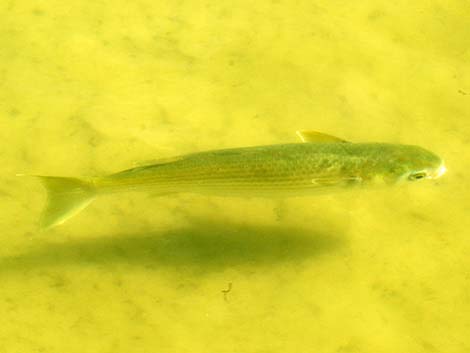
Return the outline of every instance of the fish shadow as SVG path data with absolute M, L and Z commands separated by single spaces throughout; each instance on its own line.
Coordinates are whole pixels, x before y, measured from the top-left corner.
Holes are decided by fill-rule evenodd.
M 247 225 L 231 223 L 191 222 L 191 225 L 173 230 L 145 232 L 137 234 L 117 234 L 112 236 L 96 237 L 60 243 L 42 245 L 27 252 L 14 256 L 0 258 L 0 273 L 52 267 L 98 265 L 102 267 L 119 265 L 120 264 L 157 269 L 164 267 L 177 270 L 192 269 L 202 272 L 218 271 L 231 267 L 264 265 L 269 266 L 289 262 L 298 262 L 330 252 L 344 245 L 344 238 L 330 231 L 326 231 L 288 227 L 257 225 Z

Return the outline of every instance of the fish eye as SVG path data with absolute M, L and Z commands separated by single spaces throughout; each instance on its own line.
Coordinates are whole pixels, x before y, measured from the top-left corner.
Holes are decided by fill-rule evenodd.
M 427 172 L 420 172 L 412 173 L 408 176 L 408 180 L 413 181 L 425 178 L 427 174 L 425 173 Z

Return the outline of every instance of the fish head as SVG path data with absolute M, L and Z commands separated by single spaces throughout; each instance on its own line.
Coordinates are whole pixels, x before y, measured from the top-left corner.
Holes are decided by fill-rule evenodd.
M 389 180 L 395 183 L 413 182 L 421 180 L 440 178 L 447 170 L 443 160 L 434 153 L 419 146 L 407 145 L 402 145 L 392 151 L 391 150 L 387 171 Z

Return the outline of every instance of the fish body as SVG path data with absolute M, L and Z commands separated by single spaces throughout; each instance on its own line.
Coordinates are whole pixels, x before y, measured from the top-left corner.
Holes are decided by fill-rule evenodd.
M 101 192 L 117 192 L 127 190 L 150 189 L 157 193 L 195 192 L 208 194 L 237 195 L 255 195 L 276 196 L 309 194 L 320 189 L 336 187 L 348 187 L 381 183 L 392 183 L 397 181 L 396 174 L 403 174 L 408 170 L 407 157 L 416 169 L 416 155 L 423 159 L 423 170 L 428 162 L 433 166 L 442 164 L 440 160 L 419 147 L 413 146 L 374 143 L 370 144 L 328 143 L 303 143 L 301 144 L 285 144 L 239 148 L 210 151 L 180 156 L 170 160 L 126 170 L 109 176 L 92 179 L 92 184 Z
M 43 176 L 40 177 L 49 192 L 49 203 L 43 216 L 42 225 L 48 227 L 62 223 L 85 207 L 99 194 L 136 190 L 150 191 L 157 194 L 167 194 L 184 192 L 223 195 L 258 196 L 276 197 L 299 196 L 339 189 L 377 185 L 389 185 L 421 179 L 433 179 L 441 176 L 445 170 L 442 160 L 436 155 L 418 146 L 380 143 L 349 143 L 331 136 L 317 133 L 304 133 L 302 137 L 304 143 L 283 144 L 215 150 L 184 155 L 159 161 L 155 163 L 126 170 L 106 176 L 81 179 Z

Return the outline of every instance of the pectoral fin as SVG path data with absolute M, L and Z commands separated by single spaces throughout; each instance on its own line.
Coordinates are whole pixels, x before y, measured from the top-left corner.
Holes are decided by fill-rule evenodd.
M 322 133 L 315 131 L 297 131 L 296 133 L 302 141 L 302 142 L 309 143 L 324 143 L 331 142 L 344 143 L 349 142 L 334 136 Z
M 343 177 L 322 177 L 314 178 L 311 180 L 312 184 L 313 184 L 320 187 L 335 186 L 341 186 L 358 184 L 358 183 L 362 182 L 362 178 L 357 176 L 347 176 Z

